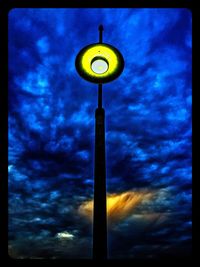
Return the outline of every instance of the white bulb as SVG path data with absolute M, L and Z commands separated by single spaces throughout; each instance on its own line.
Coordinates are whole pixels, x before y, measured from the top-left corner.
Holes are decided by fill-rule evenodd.
M 97 59 L 92 63 L 91 68 L 93 71 L 94 72 L 98 74 L 102 74 L 106 72 L 108 69 L 108 65 L 106 61 L 102 59 Z

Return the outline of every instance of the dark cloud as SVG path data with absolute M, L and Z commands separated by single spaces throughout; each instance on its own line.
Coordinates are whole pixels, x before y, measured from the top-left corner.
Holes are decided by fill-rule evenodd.
M 191 109 L 192 103 L 191 90 L 191 13 L 186 9 L 118 9 L 25 9 L 13 9 L 9 14 L 9 198 L 9 252 L 12 257 L 19 258 L 91 258 L 92 250 L 92 224 L 77 212 L 82 204 L 92 199 L 93 195 L 94 133 L 94 112 L 97 105 L 97 91 L 95 85 L 81 79 L 75 69 L 75 57 L 82 47 L 98 41 L 98 24 L 104 24 L 104 41 L 117 47 L 125 58 L 125 67 L 123 73 L 116 81 L 103 85 L 103 103 L 106 113 L 106 141 L 107 187 L 109 193 L 121 194 L 131 190 L 135 191 L 148 190 L 154 192 L 153 197 L 148 201 L 144 199 L 128 217 L 113 225 L 109 230 L 109 255 L 113 258 L 151 258 L 169 256 L 189 255 L 191 251 L 191 172 Z

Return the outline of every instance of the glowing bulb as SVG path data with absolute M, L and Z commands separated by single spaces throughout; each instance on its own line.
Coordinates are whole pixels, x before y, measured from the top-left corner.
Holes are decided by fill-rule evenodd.
M 98 58 L 96 59 L 94 59 L 91 65 L 91 69 L 97 74 L 101 74 L 105 73 L 108 69 L 108 65 L 107 63 L 104 59 Z

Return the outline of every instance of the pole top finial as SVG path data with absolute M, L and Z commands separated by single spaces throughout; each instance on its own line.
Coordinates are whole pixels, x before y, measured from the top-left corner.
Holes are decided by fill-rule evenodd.
M 100 24 L 99 27 L 99 31 L 103 31 L 104 29 L 102 24 Z

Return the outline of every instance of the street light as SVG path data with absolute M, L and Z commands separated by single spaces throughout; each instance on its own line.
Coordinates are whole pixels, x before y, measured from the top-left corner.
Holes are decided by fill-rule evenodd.
M 120 52 L 114 47 L 108 44 L 102 42 L 103 25 L 99 25 L 99 43 L 93 43 L 83 48 L 78 54 L 75 61 L 76 70 L 83 79 L 98 84 L 98 106 L 95 112 L 95 157 L 94 180 L 94 202 L 93 225 L 93 259 L 107 259 L 107 224 L 106 201 L 106 174 L 105 151 L 105 112 L 102 106 L 102 84 L 110 82 L 117 78 L 122 73 L 124 66 L 124 59 Z
M 76 68 L 80 76 L 88 81 L 99 84 L 106 83 L 114 80 L 120 75 L 123 70 L 124 65 L 124 61 L 122 56 L 120 52 L 114 47 L 108 44 L 102 43 L 95 43 L 87 46 L 82 49 L 78 54 L 75 62 Z M 98 66 L 101 69 L 97 69 Z

